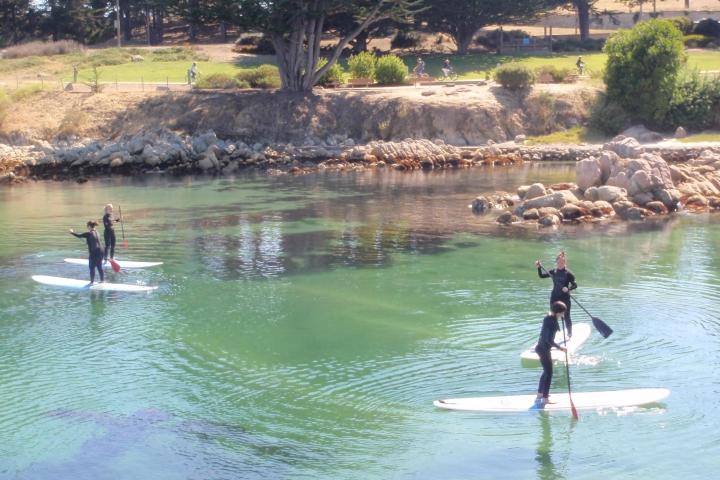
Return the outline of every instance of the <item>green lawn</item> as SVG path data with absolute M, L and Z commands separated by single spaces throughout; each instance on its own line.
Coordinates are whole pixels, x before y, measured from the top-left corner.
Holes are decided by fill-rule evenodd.
M 703 132 L 703 133 L 691 135 L 678 141 L 685 143 L 708 142 L 720 142 L 720 132 Z
M 198 61 L 200 72 L 205 75 L 222 72 L 232 74 L 244 69 L 267 63 L 274 63 L 274 56 L 245 56 L 236 63 L 209 62 L 195 51 L 179 48 L 148 50 L 110 48 L 102 50 L 92 50 L 87 54 L 74 54 L 49 57 L 32 57 L 21 59 L 0 59 L 0 74 L 30 78 L 39 73 L 68 81 L 72 80 L 72 65 L 79 65 L 79 80 L 88 82 L 92 77 L 92 66 L 96 64 L 102 82 L 166 82 L 186 82 L 186 72 L 193 60 Z M 426 71 L 430 76 L 439 77 L 443 60 L 449 57 L 461 79 L 482 79 L 500 65 L 509 62 L 517 62 L 534 69 L 544 65 L 552 65 L 574 69 L 578 55 L 582 55 L 594 81 L 598 83 L 606 61 L 606 55 L 599 53 L 559 53 L 553 54 L 520 55 L 516 56 L 488 54 L 476 54 L 463 56 L 433 55 L 423 55 L 426 65 Z M 690 51 L 688 58 L 688 68 L 720 71 L 720 51 Z M 411 71 L 415 64 L 416 56 L 410 55 L 403 58 Z M 134 63 L 130 62 L 130 55 L 141 54 L 146 61 Z
M 531 145 L 560 144 L 602 143 L 608 140 L 608 137 L 599 132 L 582 127 L 576 127 L 570 129 L 564 130 L 541 136 L 532 136 L 527 138 L 527 143 Z

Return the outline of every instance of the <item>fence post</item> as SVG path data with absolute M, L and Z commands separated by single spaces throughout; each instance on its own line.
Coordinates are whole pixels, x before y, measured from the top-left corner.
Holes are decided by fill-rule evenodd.
M 166 87 L 169 92 L 169 76 L 166 76 Z
M 145 77 L 141 76 L 141 91 L 145 92 L 144 91 L 144 78 Z
M 116 91 L 119 90 L 118 80 L 117 75 L 115 81 Z

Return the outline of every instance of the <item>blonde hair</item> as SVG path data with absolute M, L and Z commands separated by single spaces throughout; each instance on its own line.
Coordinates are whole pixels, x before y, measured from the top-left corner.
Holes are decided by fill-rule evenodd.
M 113 205 L 109 203 L 110 204 L 106 204 L 105 208 L 104 206 L 104 210 L 107 214 L 108 211 L 113 209 Z

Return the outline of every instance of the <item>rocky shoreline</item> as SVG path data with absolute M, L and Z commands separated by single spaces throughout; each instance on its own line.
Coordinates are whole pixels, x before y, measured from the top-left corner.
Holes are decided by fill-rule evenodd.
M 519 186 L 515 194 L 503 192 L 477 197 L 471 204 L 474 213 L 481 214 L 502 211 L 495 221 L 505 225 L 531 223 L 544 227 L 556 227 L 563 224 L 594 223 L 614 218 L 637 221 L 682 210 L 700 212 L 720 209 L 720 149 L 692 147 L 685 149 L 671 147 L 669 152 L 660 147 L 645 148 L 633 138 L 620 136 L 598 148 L 582 149 L 583 158 L 576 161 L 576 183 L 562 183 L 548 186 L 538 183 L 531 185 Z

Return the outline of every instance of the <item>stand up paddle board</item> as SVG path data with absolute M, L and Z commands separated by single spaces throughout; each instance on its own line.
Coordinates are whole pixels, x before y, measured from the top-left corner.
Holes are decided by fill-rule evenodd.
M 162 262 L 142 262 L 136 261 L 114 260 L 119 264 L 120 268 L 135 269 L 146 268 L 161 265 L 164 263 Z M 88 266 L 88 259 L 70 258 L 66 258 L 63 260 L 67 263 Z M 105 262 L 104 265 L 106 268 L 111 266 L 110 262 Z
M 635 389 L 598 392 L 574 392 L 571 397 L 577 410 L 590 410 L 618 408 L 647 405 L 660 402 L 670 395 L 670 390 L 662 388 L 646 388 L 642 389 Z M 432 402 L 436 407 L 451 410 L 500 413 L 522 412 L 530 410 L 536 400 L 536 395 L 518 395 L 514 396 L 482 397 L 438 400 Z M 546 405 L 543 410 L 548 411 L 557 411 L 572 410 L 567 392 L 550 395 L 551 403 Z
M 33 275 L 32 278 L 36 282 L 47 285 L 76 289 L 84 289 L 106 291 L 131 292 L 149 292 L 157 289 L 157 286 L 148 286 L 127 284 L 97 283 L 90 285 L 87 280 L 82 280 L 59 277 L 39 275 Z
M 568 341 L 566 346 L 570 355 L 576 351 L 589 337 L 591 333 L 591 325 L 586 323 L 573 324 L 573 335 Z M 531 348 L 521 353 L 520 357 L 523 364 L 527 364 L 531 366 L 540 366 L 540 361 L 535 349 L 535 344 Z M 554 362 L 565 362 L 565 353 L 553 347 L 551 350 L 551 357 Z M 563 343 L 563 335 L 562 330 L 556 333 L 555 340 L 557 344 L 565 346 Z

